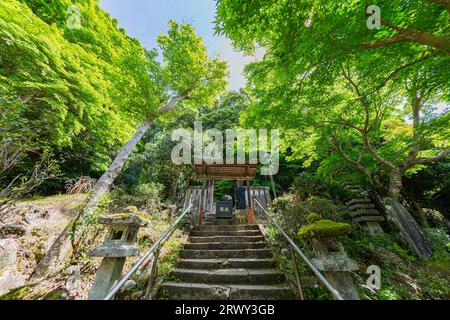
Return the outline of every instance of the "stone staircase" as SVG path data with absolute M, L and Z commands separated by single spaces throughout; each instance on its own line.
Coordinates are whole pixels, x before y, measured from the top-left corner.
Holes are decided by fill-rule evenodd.
M 384 233 L 380 223 L 386 220 L 384 217 L 375 206 L 373 202 L 370 198 L 367 191 L 363 189 L 360 185 L 348 183 L 347 182 L 344 186 L 350 191 L 358 195 L 358 196 L 350 200 L 346 204 L 351 212 L 352 222 L 360 226 L 365 230 L 371 234 Z
M 179 268 L 170 273 L 173 281 L 164 283 L 160 290 L 167 292 L 169 299 L 224 300 L 267 300 L 294 299 L 294 292 L 285 282 L 284 274 L 275 268 L 276 264 L 261 232 L 257 225 L 213 225 L 195 226 L 190 234 L 189 241 L 180 253 Z

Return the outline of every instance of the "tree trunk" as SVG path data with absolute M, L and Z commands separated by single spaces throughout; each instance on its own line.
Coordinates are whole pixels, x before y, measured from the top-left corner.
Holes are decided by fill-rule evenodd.
M 389 218 L 397 227 L 406 243 L 416 252 L 416 254 L 423 258 L 427 258 L 431 257 L 432 249 L 430 241 L 407 209 L 399 202 L 401 189 L 402 189 L 402 171 L 399 169 L 391 169 L 389 188 L 389 197 L 384 199 L 385 208 Z
M 142 138 L 153 123 L 154 119 L 149 118 L 140 126 L 139 126 L 135 133 L 124 146 L 114 160 L 108 169 L 100 178 L 95 185 L 89 201 L 87 207 L 89 209 L 97 206 L 101 196 L 109 190 L 117 176 L 121 171 L 126 161 L 133 151 L 137 144 Z M 175 105 L 184 100 L 188 99 L 188 95 L 193 89 L 188 89 L 180 95 L 171 99 L 160 111 L 160 115 L 169 112 Z
M 402 187 L 402 173 L 400 169 L 391 169 L 389 187 L 389 196 L 393 198 L 398 200 L 400 198 L 400 194 Z
M 142 138 L 150 127 L 153 122 L 153 119 L 147 119 L 143 124 L 139 126 L 135 133 L 126 144 L 125 144 L 108 169 L 100 178 L 95 185 L 89 201 L 86 208 L 93 208 L 97 206 L 101 196 L 107 192 L 120 172 L 121 172 L 126 161 L 131 154 L 135 148 L 137 144 Z
M 417 216 L 420 223 L 424 228 L 430 228 L 430 226 L 427 220 L 424 212 L 422 208 L 418 203 L 411 199 L 408 201 L 410 204 L 410 208 L 412 212 L 416 213 L 415 215 Z

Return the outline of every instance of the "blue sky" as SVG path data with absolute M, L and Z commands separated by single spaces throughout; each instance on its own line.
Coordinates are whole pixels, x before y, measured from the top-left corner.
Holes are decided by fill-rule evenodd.
M 229 80 L 231 90 L 237 90 L 245 85 L 245 78 L 243 74 L 243 69 L 245 65 L 254 60 L 261 58 L 263 54 L 262 50 L 257 50 L 255 56 L 251 57 L 245 56 L 233 48 L 229 39 L 223 36 L 219 37 L 214 35 L 214 26 L 215 4 L 215 0 L 101 0 L 101 7 L 108 12 L 119 21 L 119 25 L 126 30 L 129 35 L 139 39 L 144 46 L 148 48 L 156 48 L 156 39 L 161 31 L 166 32 L 168 29 L 167 22 L 172 19 L 181 23 L 190 23 L 195 27 L 198 34 L 204 39 L 205 43 L 208 47 L 210 54 L 218 53 L 222 59 L 228 61 L 230 69 L 231 76 Z

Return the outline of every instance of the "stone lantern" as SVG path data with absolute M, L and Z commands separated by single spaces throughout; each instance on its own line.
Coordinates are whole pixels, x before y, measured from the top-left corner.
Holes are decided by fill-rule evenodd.
M 359 300 L 359 296 L 350 272 L 358 270 L 358 264 L 348 257 L 343 247 L 337 239 L 341 236 L 349 233 L 351 229 L 351 225 L 344 223 L 340 223 L 329 220 L 322 220 L 318 214 L 310 214 L 307 219 L 309 224 L 302 227 L 299 232 L 299 237 L 303 239 L 307 239 L 311 245 L 315 258 L 312 259 L 312 262 L 319 271 L 321 271 L 330 283 L 341 295 L 344 299 L 351 300 Z
M 125 262 L 126 257 L 137 256 L 139 253 L 139 248 L 135 245 L 139 228 L 148 225 L 135 214 L 117 214 L 99 217 L 98 222 L 107 226 L 108 231 L 104 241 L 101 245 L 91 250 L 88 254 L 92 257 L 103 257 L 102 262 L 96 274 L 96 278 L 88 296 L 88 300 L 99 300 L 104 298 L 108 293 L 116 282 L 120 279 Z

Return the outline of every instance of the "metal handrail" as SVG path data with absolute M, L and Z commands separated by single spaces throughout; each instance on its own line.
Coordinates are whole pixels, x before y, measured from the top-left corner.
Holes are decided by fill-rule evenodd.
M 254 202 L 259 206 L 272 223 L 276 226 L 292 247 L 299 255 L 305 262 L 321 282 L 336 299 L 337 300 L 344 300 L 340 294 L 328 281 L 316 267 L 312 263 L 300 249 L 295 243 L 286 233 L 276 221 L 255 198 L 253 198 Z
M 138 269 L 154 251 L 177 226 L 181 220 L 190 210 L 193 205 L 192 202 L 188 207 L 177 219 L 172 225 L 147 251 L 138 261 L 128 272 L 111 290 L 106 296 L 103 300 L 111 300 L 114 296 L 125 283 Z

